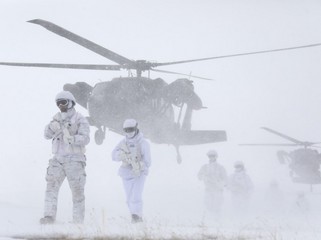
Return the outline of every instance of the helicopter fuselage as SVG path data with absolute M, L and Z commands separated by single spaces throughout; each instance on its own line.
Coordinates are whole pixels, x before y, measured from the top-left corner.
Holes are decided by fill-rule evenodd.
M 139 123 L 139 128 L 152 142 L 170 144 L 177 146 L 199 144 L 226 140 L 226 136 L 224 131 L 191 131 L 191 125 L 192 111 L 201 109 L 203 108 L 201 100 L 195 92 L 191 81 L 187 79 L 178 79 L 170 84 L 159 78 L 153 80 L 148 78 L 140 77 L 128 77 L 126 78 L 115 78 L 110 81 L 101 82 L 92 87 L 85 83 L 65 84 L 64 89 L 72 92 L 79 104 L 88 109 L 90 124 L 103 131 L 106 127 L 111 130 L 118 133 L 123 134 L 122 127 L 123 121 L 128 118 L 135 118 Z M 184 105 L 186 107 L 182 125 L 176 117 L 174 108 L 179 108 L 181 113 Z M 97 135 L 96 143 L 103 143 L 99 139 L 102 135 Z

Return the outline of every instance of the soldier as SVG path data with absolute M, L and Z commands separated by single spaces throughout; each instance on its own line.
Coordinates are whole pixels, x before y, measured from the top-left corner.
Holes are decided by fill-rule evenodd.
M 225 168 L 221 165 L 217 163 L 217 159 L 218 155 L 215 150 L 210 150 L 207 154 L 209 161 L 208 163 L 202 166 L 198 173 L 198 179 L 204 182 L 205 187 L 205 191 L 204 202 L 207 210 L 213 213 L 219 214 L 223 201 L 223 191 L 227 181 L 227 176 Z
M 229 177 L 228 182 L 228 189 L 230 190 L 232 199 L 232 203 L 234 207 L 235 213 L 245 213 L 247 212 L 250 199 L 252 193 L 254 188 L 254 186 L 251 179 L 247 173 L 246 172 L 243 162 L 237 160 L 234 164 L 235 172 Z
M 56 104 L 60 111 L 55 115 L 51 121 L 45 128 L 44 137 L 52 140 L 52 152 L 54 156 L 50 159 L 46 177 L 47 184 L 45 196 L 45 202 L 44 217 L 40 219 L 40 224 L 50 224 L 55 222 L 56 218 L 58 194 L 61 186 L 66 176 L 72 193 L 73 207 L 73 223 L 83 223 L 85 210 L 85 201 L 84 188 L 86 180 L 85 166 L 86 164 L 85 147 L 90 141 L 89 135 L 90 131 L 88 121 L 79 113 L 74 108 L 76 102 L 74 97 L 69 91 L 62 91 L 56 95 Z
M 116 146 L 112 153 L 112 157 L 113 161 L 118 161 L 122 163 L 119 169 L 119 174 L 123 181 L 123 185 L 125 190 L 127 203 L 132 219 L 132 223 L 142 222 L 143 206 L 142 195 L 146 176 L 148 175 L 148 171 L 151 164 L 150 147 L 148 142 L 144 139 L 143 134 L 139 132 L 137 120 L 133 119 L 126 119 L 123 124 L 123 130 L 125 134 L 125 138 Z
M 299 191 L 295 200 L 295 206 L 297 207 L 298 211 L 302 213 L 306 213 L 309 212 L 310 208 L 310 205 L 308 199 L 306 197 L 305 193 L 302 191 L 300 191 L 300 193 Z
M 276 180 L 272 180 L 274 181 L 271 181 L 269 186 L 265 194 L 263 203 L 264 203 L 265 208 L 264 210 L 269 214 L 275 215 L 278 214 L 282 214 L 285 208 L 284 204 L 284 200 L 283 191 L 280 189 L 279 184 Z

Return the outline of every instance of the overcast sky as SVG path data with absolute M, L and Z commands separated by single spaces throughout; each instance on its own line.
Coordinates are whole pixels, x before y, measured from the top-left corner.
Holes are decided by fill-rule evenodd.
M 241 0 L 200 0 L 160 0 L 92 1 L 34 0 L 25 1 L 11 0 L 2 0 L 0 4 L 0 47 L 0 61 L 106 64 L 113 63 L 96 54 L 27 21 L 34 19 L 48 20 L 130 59 L 136 60 L 141 59 L 162 62 L 200 58 L 321 43 L 321 2 L 317 0 Z M 228 142 L 181 148 L 184 163 L 179 167 L 175 162 L 175 149 L 165 145 L 151 144 L 154 164 L 146 188 L 146 195 L 164 189 L 163 171 L 167 171 L 166 186 L 172 191 L 179 189 L 190 196 L 195 191 L 202 192 L 201 185 L 196 179 L 197 170 L 207 161 L 205 154 L 211 147 L 218 150 L 221 162 L 231 173 L 234 160 L 243 160 L 254 180 L 264 187 L 278 172 L 280 180 L 287 179 L 288 170 L 277 163 L 275 155 L 276 148 L 242 148 L 237 144 L 252 142 L 287 142 L 259 128 L 263 126 L 269 127 L 303 141 L 321 141 L 321 78 L 321 47 L 222 59 L 164 67 L 160 69 L 213 78 L 215 81 L 194 80 L 195 91 L 199 94 L 206 109 L 195 112 L 192 124 L 192 129 L 215 130 L 227 130 Z M 25 182 L 31 188 L 37 205 L 43 202 L 45 168 L 50 157 L 50 142 L 43 140 L 43 129 L 57 110 L 53 100 L 64 84 L 85 81 L 91 85 L 120 76 L 127 76 L 127 72 L 19 68 L 0 66 L 1 108 L 2 112 L 1 127 L 1 156 L 2 166 L 0 172 L 1 183 L 6 191 L 0 194 L 7 201 L 13 201 L 24 194 Z M 88 176 L 101 182 L 97 186 L 89 179 L 86 190 L 93 195 L 106 190 L 105 200 L 115 200 L 109 195 L 116 194 L 119 199 L 123 200 L 121 185 L 116 173 L 118 165 L 110 161 L 110 153 L 115 144 L 122 138 L 111 132 L 102 146 L 95 146 L 93 139 L 88 148 Z M 152 73 L 151 78 L 161 77 L 169 83 L 179 77 L 174 75 Z M 78 105 L 77 109 L 86 115 L 86 111 Z M 158 196 L 165 196 L 162 191 Z M 193 186 L 188 188 L 185 184 Z

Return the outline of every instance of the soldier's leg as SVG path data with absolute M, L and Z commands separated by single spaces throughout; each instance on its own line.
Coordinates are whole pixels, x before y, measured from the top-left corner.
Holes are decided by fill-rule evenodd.
M 57 211 L 57 207 L 59 188 L 60 190 L 61 185 L 65 178 L 65 175 L 63 167 L 56 159 L 52 159 L 49 161 L 49 165 L 47 169 L 47 173 L 46 177 L 47 185 L 45 195 L 45 201 L 44 216 L 51 217 L 55 220 Z
M 65 169 L 70 188 L 72 193 L 73 209 L 73 222 L 76 223 L 83 223 L 85 214 L 85 200 L 84 189 L 86 181 L 85 164 L 85 162 L 78 162 L 74 161 L 76 162 L 66 163 L 65 165 Z
M 205 207 L 208 212 L 213 213 L 214 211 L 213 195 L 213 192 L 208 190 L 206 190 L 204 196 L 204 203 Z
M 135 178 L 122 178 L 122 180 L 126 196 L 126 202 L 130 212 L 131 212 L 130 204 L 131 198 L 132 193 L 135 180 L 133 179 Z
M 218 190 L 214 192 L 213 199 L 213 209 L 216 214 L 216 215 L 220 215 L 222 206 L 223 204 L 224 199 L 223 195 L 223 191 Z
M 133 184 L 131 193 L 130 195 L 129 206 L 131 213 L 131 214 L 135 214 L 139 216 L 140 217 L 142 217 L 143 211 L 143 202 L 142 197 L 144 186 L 146 176 L 145 175 L 141 175 L 143 176 L 136 177 Z

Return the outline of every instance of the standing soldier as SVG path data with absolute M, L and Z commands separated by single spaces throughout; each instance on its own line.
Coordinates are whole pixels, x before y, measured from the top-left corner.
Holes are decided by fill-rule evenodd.
M 118 161 L 123 162 L 119 169 L 119 174 L 123 181 L 123 185 L 125 190 L 126 196 L 126 200 L 132 219 L 132 223 L 142 222 L 143 206 L 142 195 L 146 176 L 148 175 L 148 171 L 151 164 L 150 147 L 148 142 L 143 138 L 143 134 L 139 132 L 138 125 L 137 121 L 133 119 L 126 119 L 123 124 L 123 130 L 125 134 L 125 138 L 116 146 L 112 153 L 112 157 L 113 161 Z
M 251 195 L 254 187 L 251 179 L 247 173 L 246 172 L 243 162 L 237 160 L 234 164 L 235 172 L 229 177 L 228 182 L 228 189 L 230 190 L 232 199 L 232 203 L 234 208 L 235 213 L 246 213 L 248 209 L 249 204 Z
M 280 214 L 278 215 L 283 215 L 282 212 L 283 214 L 285 208 L 284 201 L 283 191 L 280 189 L 279 184 L 276 180 L 272 180 L 270 183 L 268 188 L 265 194 L 263 204 L 264 204 L 266 213 L 274 215 Z
M 295 201 L 295 205 L 298 211 L 302 213 L 305 213 L 309 212 L 310 209 L 310 205 L 308 199 L 306 197 L 305 193 L 302 191 L 300 191 L 297 195 L 297 197 Z
M 40 219 L 40 224 L 50 224 L 55 222 L 57 209 L 57 203 L 59 190 L 66 176 L 72 193 L 73 207 L 73 223 L 83 223 L 85 210 L 85 203 L 84 188 L 86 180 L 85 166 L 86 164 L 85 147 L 90 141 L 89 135 L 90 131 L 88 122 L 85 117 L 84 117 L 74 109 L 75 103 L 76 102 L 74 96 L 69 91 L 62 91 L 56 95 L 56 104 L 60 110 L 53 118 L 51 122 L 45 127 L 44 135 L 46 139 L 52 139 L 52 151 L 54 155 L 52 159 L 50 159 L 46 177 L 47 184 L 45 198 L 45 202 L 44 217 Z
M 215 150 L 210 150 L 207 154 L 210 162 L 202 166 L 198 174 L 198 179 L 204 182 L 205 186 L 205 195 L 204 200 L 207 210 L 213 213 L 219 214 L 223 201 L 223 191 L 227 181 L 227 176 L 225 168 L 221 165 L 217 163 L 217 159 L 218 155 Z

